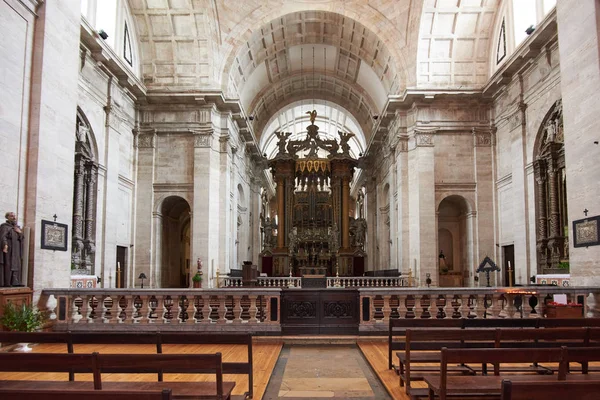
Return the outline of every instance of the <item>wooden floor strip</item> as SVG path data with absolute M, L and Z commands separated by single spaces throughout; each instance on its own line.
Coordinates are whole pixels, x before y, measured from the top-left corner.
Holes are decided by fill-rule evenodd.
M 254 399 L 261 400 L 264 394 L 271 375 L 283 346 L 283 342 L 253 342 L 254 386 Z M 247 353 L 246 346 L 240 345 L 163 345 L 163 353 L 182 354 L 197 354 L 222 352 L 223 362 L 247 362 Z M 78 353 L 90 353 L 96 351 L 100 353 L 137 354 L 154 354 L 157 348 L 152 345 L 76 345 L 74 351 Z M 68 380 L 68 373 L 26 373 L 12 372 L 10 373 L 0 373 L 0 380 L 49 380 L 64 381 Z M 103 380 L 110 381 L 155 381 L 157 378 L 156 374 L 103 374 Z M 214 381 L 214 377 L 204 374 L 165 374 L 164 381 Z M 248 390 L 248 379 L 246 375 L 237 375 L 226 374 L 223 381 L 235 381 L 236 385 L 232 393 L 235 397 L 242 395 Z M 42 353 L 66 353 L 66 346 L 62 344 L 40 344 L 33 347 L 33 352 Z M 91 374 L 76 374 L 76 380 L 89 381 L 93 380 Z

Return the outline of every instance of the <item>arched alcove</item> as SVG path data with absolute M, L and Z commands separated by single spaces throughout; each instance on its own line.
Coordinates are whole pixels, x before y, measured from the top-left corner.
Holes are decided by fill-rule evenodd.
M 157 233 L 159 237 L 157 241 L 159 248 L 157 252 L 158 267 L 161 275 L 157 277 L 157 286 L 163 288 L 181 288 L 189 286 L 188 278 L 190 265 L 190 207 L 188 202 L 184 199 L 178 196 L 169 196 L 163 200 L 160 209 L 160 214 L 162 221 L 160 228 Z
M 469 238 L 472 237 L 470 218 L 469 206 L 466 200 L 462 196 L 452 195 L 443 199 L 438 208 L 438 255 L 439 265 L 438 269 L 439 279 L 439 286 L 444 287 L 460 287 L 465 285 L 468 274 L 469 259 L 472 252 Z

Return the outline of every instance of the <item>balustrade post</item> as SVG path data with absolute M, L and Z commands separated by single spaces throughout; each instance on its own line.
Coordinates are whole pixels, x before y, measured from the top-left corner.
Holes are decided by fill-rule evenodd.
M 417 319 L 421 318 L 423 310 L 422 306 L 421 305 L 421 300 L 422 296 L 420 295 L 415 295 L 414 297 L 414 301 L 413 312 L 415 316 L 415 319 Z
M 157 305 L 155 310 L 157 317 L 155 323 L 158 324 L 164 324 L 165 322 L 164 316 L 165 312 L 164 301 L 166 296 L 156 295 Z
M 522 317 L 526 319 L 531 318 L 531 311 L 530 300 L 532 296 L 527 294 L 523 294 L 525 295 L 522 295 L 522 303 L 521 307 L 522 313 Z
M 485 295 L 483 294 L 477 294 L 476 296 L 475 311 L 477 318 L 482 319 L 484 318 L 485 312 L 486 311 L 485 306 Z
M 227 322 L 226 315 L 227 310 L 226 303 L 226 296 L 222 295 L 219 295 L 218 298 L 219 305 L 217 310 L 218 318 L 217 323 L 220 324 L 224 324 Z
M 436 294 L 430 294 L 429 297 L 429 305 L 428 312 L 429 310 L 430 319 L 435 319 L 437 318 L 438 310 L 437 303 L 438 299 L 438 295 Z
M 469 300 L 470 295 L 463 295 L 459 297 L 461 298 L 460 313 L 462 318 L 468 318 L 470 313 Z
M 82 302 L 80 313 L 81 317 L 79 322 L 82 323 L 90 323 L 89 315 L 90 311 L 89 302 L 91 298 L 91 296 L 83 295 L 81 296 Z
M 600 317 L 600 292 L 595 293 L 591 293 L 587 296 L 584 297 L 584 302 L 585 316 L 589 318 L 596 318 Z
M 382 310 L 384 316 L 383 320 L 386 324 L 389 323 L 390 316 L 391 312 L 390 301 L 391 295 L 383 295 L 384 303 Z
M 399 293 L 398 298 L 399 302 L 398 311 L 399 318 L 406 318 L 407 310 L 406 302 L 407 296 L 405 295 L 400 295 Z
M 502 307 L 500 303 L 501 302 L 500 297 L 501 299 L 501 295 L 493 292 L 492 297 L 491 312 L 492 318 L 496 319 L 499 318 L 499 317 Z
M 233 312 L 234 316 L 233 323 L 241 323 L 242 321 L 242 309 L 241 302 L 242 296 L 240 295 L 234 295 L 233 297 L 234 303 Z
M 144 324 L 148 324 L 150 321 L 150 316 L 151 310 L 149 306 L 149 296 L 147 295 L 140 295 L 141 305 L 139 312 L 140 316 L 139 323 Z
M 250 301 L 250 305 L 249 312 L 250 316 L 249 323 L 253 324 L 257 324 L 258 322 L 257 318 L 256 318 L 258 311 L 257 304 L 257 295 L 249 295 Z
M 505 296 L 507 304 L 506 308 L 506 312 L 509 318 L 514 318 L 514 315 L 516 311 L 516 308 L 514 304 L 514 296 L 512 295 L 508 295 L 506 296 Z
M 134 322 L 133 320 L 133 316 L 135 311 L 134 298 L 132 295 L 128 295 L 123 297 L 126 299 L 127 304 L 125 310 L 125 314 L 124 323 L 128 324 L 132 324 Z
M 212 309 L 210 305 L 210 296 L 206 295 L 202 295 L 203 305 L 202 311 L 203 319 L 203 323 L 209 324 L 212 323 L 211 314 Z
M 453 304 L 454 296 L 452 295 L 445 295 L 444 297 L 445 301 L 443 311 L 444 309 L 444 318 L 448 319 L 452 319 L 454 314 L 454 308 L 452 302 Z

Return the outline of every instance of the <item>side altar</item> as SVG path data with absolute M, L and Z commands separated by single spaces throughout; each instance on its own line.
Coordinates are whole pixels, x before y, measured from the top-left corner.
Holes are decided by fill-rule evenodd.
M 262 271 L 274 276 L 302 276 L 306 275 L 343 276 L 362 276 L 366 267 L 366 254 L 364 250 L 366 223 L 363 210 L 363 192 L 359 189 L 359 214 L 357 219 L 350 215 L 350 186 L 355 170 L 361 161 L 350 154 L 349 141 L 355 134 L 338 131 L 339 139 L 328 137 L 319 133 L 319 127 L 314 123 L 318 113 L 309 111 L 311 124 L 307 127 L 306 136 L 299 140 L 290 140 L 291 132 L 275 132 L 278 139 L 278 154 L 268 162 L 276 185 L 275 207 L 277 214 L 271 215 L 263 209 L 261 220 L 263 237 L 263 248 L 260 256 Z

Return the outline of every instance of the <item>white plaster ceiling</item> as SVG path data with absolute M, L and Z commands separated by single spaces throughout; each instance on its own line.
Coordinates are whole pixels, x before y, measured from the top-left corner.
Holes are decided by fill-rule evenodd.
M 389 95 L 399 95 L 406 89 L 479 88 L 487 81 L 490 39 L 494 16 L 500 0 L 223 0 L 128 0 L 134 17 L 141 50 L 144 83 L 150 91 L 162 92 L 222 91 L 227 99 L 239 98 L 245 113 L 257 117 L 252 124 L 256 137 L 260 137 L 267 121 L 287 105 L 299 100 L 312 98 L 335 102 L 353 114 L 368 140 L 374 116 L 379 114 L 385 105 Z
M 489 55 L 495 16 L 500 0 L 425 0 L 420 26 L 419 43 L 417 61 L 417 83 L 420 88 L 478 88 L 485 84 L 489 76 Z
M 259 146 L 262 152 L 270 159 L 276 155 L 278 150 L 277 145 L 278 140 L 273 132 L 291 132 L 290 140 L 303 140 L 306 136 L 306 128 L 311 124 L 306 111 L 317 110 L 317 117 L 315 123 L 319 128 L 319 134 L 322 139 L 335 139 L 339 142 L 338 131 L 354 133 L 356 135 L 349 140 L 350 155 L 357 159 L 365 151 L 366 145 L 365 137 L 360 125 L 350 112 L 337 104 L 319 100 L 315 101 L 309 100 L 292 102 L 277 112 L 266 124 L 265 135 L 261 138 Z

